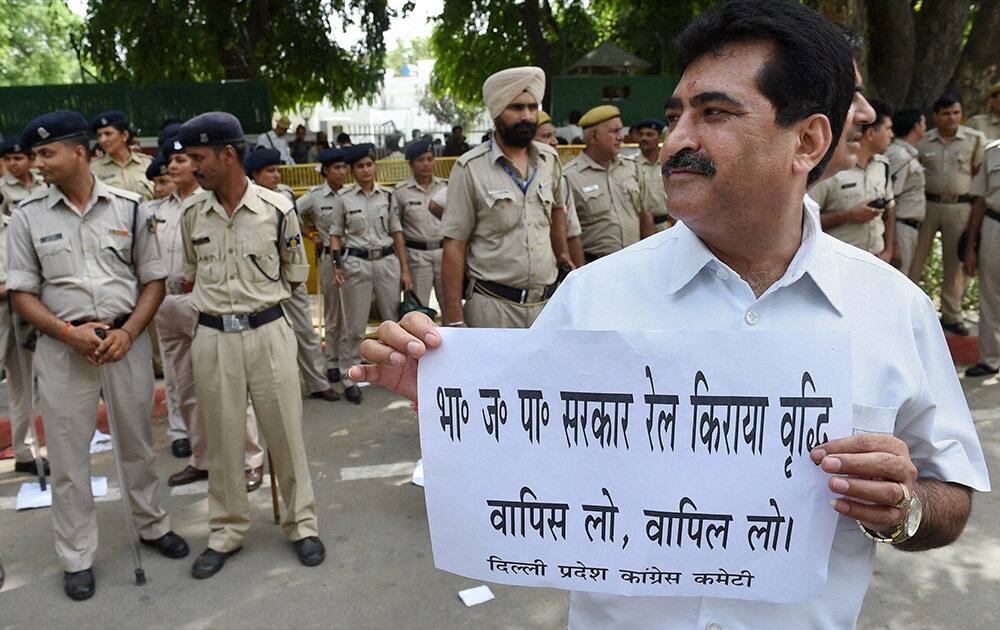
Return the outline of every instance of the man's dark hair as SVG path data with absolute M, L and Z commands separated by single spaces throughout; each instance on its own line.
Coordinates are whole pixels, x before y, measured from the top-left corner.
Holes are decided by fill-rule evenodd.
M 893 124 L 893 131 L 895 136 L 901 138 L 909 134 L 924 118 L 923 113 L 917 109 L 913 108 L 904 108 L 894 114 L 892 118 Z
M 83 135 L 65 139 L 60 141 L 72 151 L 77 147 L 80 146 L 84 148 L 88 158 L 90 158 L 91 148 L 89 139 Z
M 837 147 L 856 88 L 854 65 L 849 46 L 843 33 L 832 23 L 813 10 L 794 2 L 777 2 L 773 0 L 733 0 L 695 19 L 676 39 L 678 69 L 682 72 L 697 59 L 732 43 L 749 42 L 772 42 L 776 47 L 775 53 L 761 68 L 756 79 L 758 89 L 775 107 L 777 124 L 787 127 L 816 113 L 825 115 L 830 123 L 833 140 L 826 155 L 808 175 L 807 186 L 818 180 Z
M 452 133 L 455 133 L 456 131 L 460 131 L 464 132 L 464 128 L 460 125 L 456 125 L 451 128 Z
M 875 115 L 874 120 L 870 123 L 862 125 L 862 133 L 866 132 L 870 129 L 876 128 L 883 124 L 884 120 L 887 118 L 891 121 L 893 112 L 890 106 L 886 103 L 882 101 L 874 99 L 868 99 L 874 111 Z
M 224 145 L 211 145 L 217 157 L 226 146 L 231 146 L 235 151 L 239 165 L 243 167 L 247 151 L 247 146 L 245 142 L 241 142 L 237 143 L 231 143 Z
M 350 136 L 346 133 L 342 132 L 336 136 L 336 144 L 342 144 L 351 142 Z
M 936 113 L 943 109 L 949 108 L 957 104 L 961 104 L 960 100 L 957 96 L 951 95 L 943 95 L 934 102 L 933 107 L 933 111 Z
M 834 24 L 842 34 L 847 42 L 853 59 L 856 61 L 860 60 L 863 44 L 863 38 L 861 34 L 854 30 L 842 24 L 836 23 Z

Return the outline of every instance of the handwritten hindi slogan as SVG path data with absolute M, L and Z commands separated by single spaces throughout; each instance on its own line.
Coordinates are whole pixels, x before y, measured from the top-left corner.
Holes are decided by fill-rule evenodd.
M 823 592 L 837 515 L 829 506 L 828 476 L 808 459 L 812 446 L 851 434 L 850 339 L 846 333 L 610 332 L 443 329 L 443 346 L 422 359 L 419 372 L 419 417 L 427 509 L 436 567 L 463 576 L 509 584 L 646 596 L 707 596 L 778 602 L 807 601 Z

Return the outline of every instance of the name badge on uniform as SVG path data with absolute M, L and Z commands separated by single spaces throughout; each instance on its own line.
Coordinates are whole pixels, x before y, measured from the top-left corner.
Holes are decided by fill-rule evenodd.
M 504 189 L 491 190 L 486 193 L 491 197 L 495 197 L 510 194 L 510 189 L 506 188 L 502 188 Z
M 298 233 L 290 237 L 285 240 L 285 246 L 286 250 L 290 252 L 294 252 L 298 250 L 301 246 L 302 242 L 301 234 Z
M 848 189 L 855 187 L 858 184 L 855 182 L 853 183 L 845 184 L 840 187 L 841 190 Z
M 62 233 L 57 233 L 55 234 L 47 235 L 40 238 L 40 243 L 46 243 L 61 240 L 63 237 Z
M 597 184 L 592 184 L 594 185 L 589 185 L 582 188 L 582 192 L 584 193 L 588 193 L 595 192 L 599 190 L 600 190 L 600 186 Z
M 348 215 L 352 215 L 362 213 L 362 211 L 361 209 L 357 209 L 355 210 L 351 210 L 347 212 Z

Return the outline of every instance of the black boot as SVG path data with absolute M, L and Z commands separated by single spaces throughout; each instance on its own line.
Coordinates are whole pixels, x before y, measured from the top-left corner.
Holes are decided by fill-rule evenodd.
M 87 600 L 92 597 L 95 591 L 95 582 L 92 569 L 75 572 L 65 572 L 64 577 L 64 590 L 67 596 L 74 600 L 79 601 Z
M 355 384 L 345 389 L 344 393 L 344 397 L 349 401 L 355 404 L 361 404 L 362 395 L 360 387 L 356 384 Z

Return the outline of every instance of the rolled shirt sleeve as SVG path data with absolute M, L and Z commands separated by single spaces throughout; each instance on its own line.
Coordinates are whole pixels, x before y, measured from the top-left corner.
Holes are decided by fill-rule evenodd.
M 981 167 L 973 176 L 970 189 L 970 195 L 981 197 L 986 197 L 988 192 L 987 185 L 987 170 Z
M 329 234 L 338 238 L 343 239 L 344 235 L 346 209 L 341 199 L 338 197 L 334 200 L 333 209 L 325 214 L 329 215 L 323 220 L 327 222 Z
M 467 165 L 456 163 L 449 177 L 447 197 L 445 206 L 446 210 L 443 215 L 441 229 L 442 237 L 462 241 L 468 241 L 472 234 L 476 224 L 476 217 L 474 187 L 471 175 Z
M 151 210 L 148 204 L 139 204 L 136 234 L 132 235 L 135 242 L 134 261 L 135 272 L 140 284 L 144 286 L 151 282 L 165 279 L 168 274 L 167 266 L 162 256 L 158 239 L 156 235 L 158 224 L 155 214 Z
M 303 243 L 298 216 L 292 208 L 285 213 L 280 253 L 282 276 L 287 282 L 296 284 L 305 282 L 308 278 L 310 268 Z
M 7 236 L 7 245 L 8 249 L 6 285 L 7 290 L 22 291 L 38 295 L 41 289 L 42 279 L 41 266 L 35 250 L 26 213 L 22 212 L 16 212 L 12 215 Z
M 183 211 L 183 215 L 181 221 L 181 235 L 184 254 L 183 269 L 184 280 L 190 283 L 195 281 L 197 269 L 197 257 L 192 240 L 192 236 L 195 224 L 197 209 L 188 205 Z
M 389 233 L 391 234 L 403 231 L 402 230 L 400 209 L 397 201 L 397 195 L 395 195 L 391 192 L 389 192 L 390 199 L 389 210 Z

